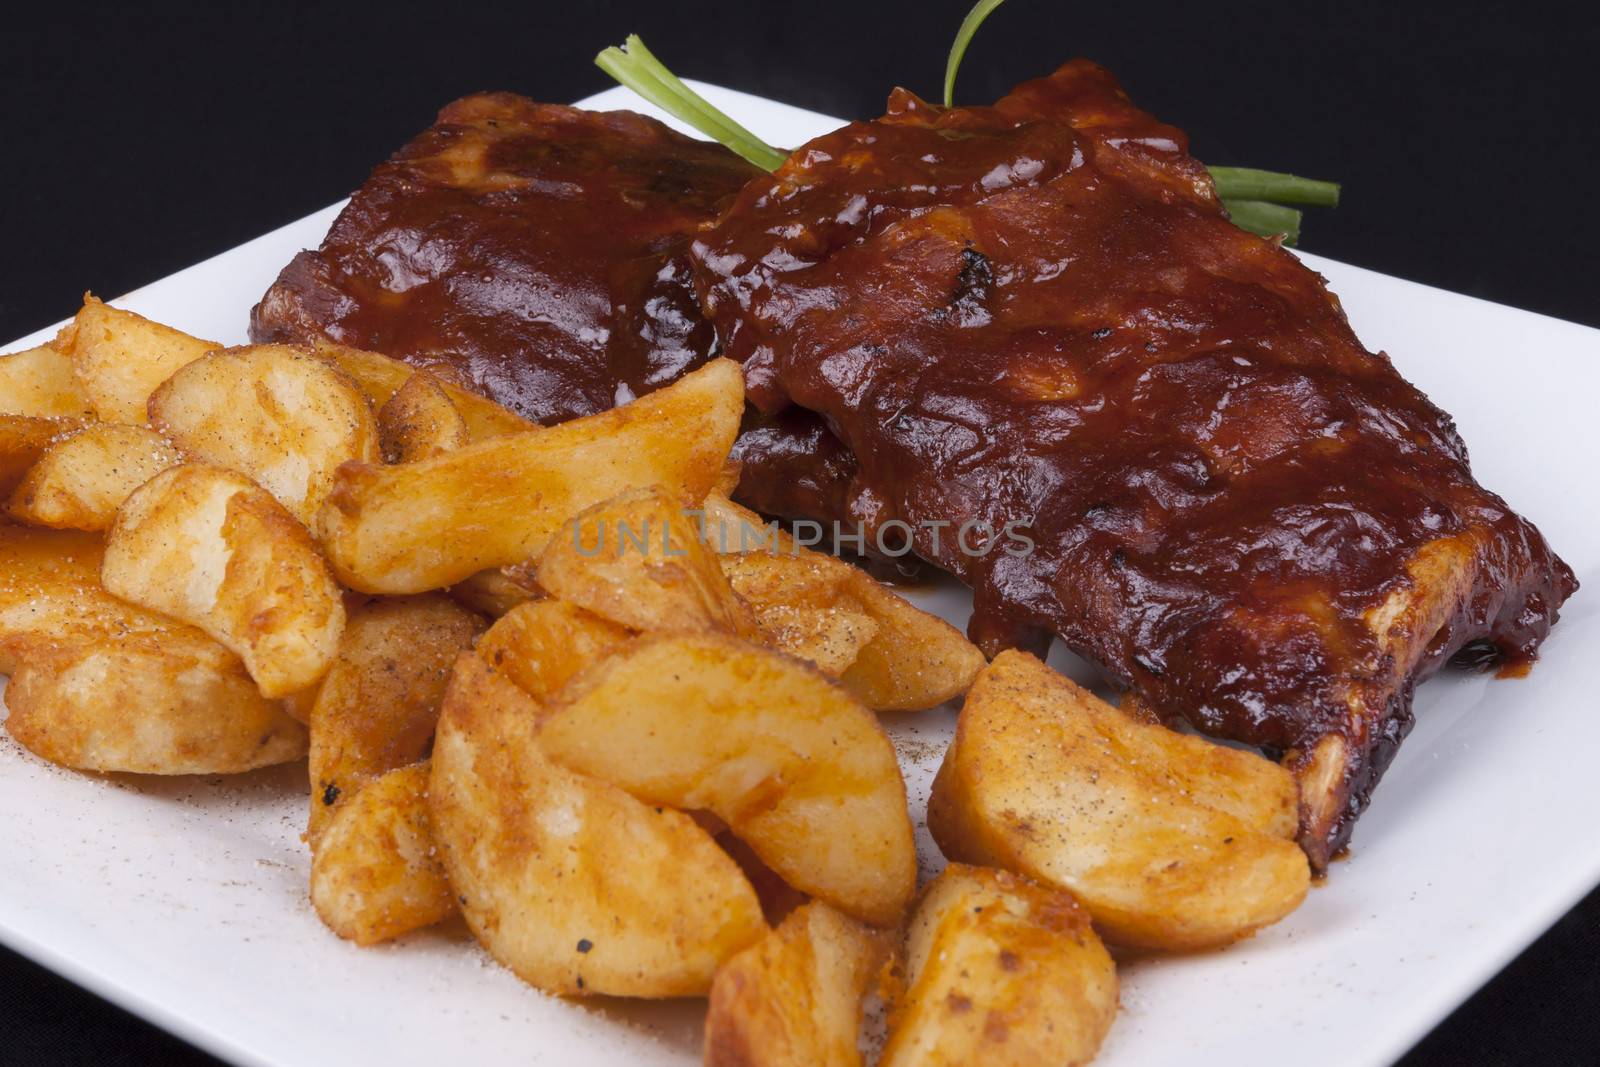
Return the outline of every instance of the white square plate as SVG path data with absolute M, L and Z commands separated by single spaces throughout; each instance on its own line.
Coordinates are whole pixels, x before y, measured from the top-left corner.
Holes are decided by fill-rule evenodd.
M 1304 259 L 1330 279 L 1366 345 L 1390 352 L 1400 370 L 1457 418 L 1480 479 L 1538 524 L 1587 586 L 1569 605 L 1531 676 L 1508 682 L 1477 673 L 1447 672 L 1419 689 L 1416 725 L 1356 832 L 1352 854 L 1288 921 L 1222 953 L 1134 962 L 1123 968 L 1123 1010 L 1099 1062 L 1274 1064 L 1291 1048 L 1296 1064 L 1353 1066 L 1391 1062 L 1600 880 L 1600 838 L 1592 831 L 1600 784 L 1592 769 L 1600 743 L 1597 589 L 1600 585 L 1600 508 L 1593 465 L 1600 454 L 1600 332 L 1309 256 Z M 538 994 L 489 961 L 459 928 L 424 932 L 387 947 L 359 950 L 326 932 L 307 903 L 308 855 L 299 841 L 307 794 L 303 764 L 234 778 L 98 778 L 55 769 L 0 738 L 0 845 L 0 941 L 225 1059 L 249 1065 L 568 1064 L 698 1063 L 700 1002 L 570 1004 Z M 337 205 L 130 294 L 117 303 L 202 336 L 242 343 L 249 309 L 295 252 L 320 243 Z M 799 144 L 839 121 L 731 91 L 702 87 L 712 100 L 774 144 Z M 955 711 L 891 718 L 918 818 Z M 961 626 L 971 602 L 961 590 L 943 589 L 920 598 Z M 583 101 L 586 106 L 651 110 L 620 88 Z M 941 862 L 923 832 L 924 866 Z

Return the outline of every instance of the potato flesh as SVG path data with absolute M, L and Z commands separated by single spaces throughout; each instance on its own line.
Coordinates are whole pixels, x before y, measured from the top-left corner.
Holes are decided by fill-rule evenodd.
M 101 421 L 139 425 L 146 421 L 148 397 L 180 368 L 222 346 L 203 340 L 122 309 L 114 308 L 87 294 L 82 309 L 55 340 L 55 347 L 72 361 L 78 381 Z
M 163 774 L 236 772 L 299 758 L 306 750 L 306 732 L 273 701 L 263 698 L 235 656 L 197 629 L 117 599 L 102 589 L 99 577 L 103 549 L 98 537 L 79 532 L 0 527 L 0 673 L 9 674 L 7 730 L 22 744 L 47 760 L 78 769 Z
M 643 632 L 716 631 L 751 637 L 757 631 L 754 618 L 729 584 L 714 553 L 704 544 L 684 502 L 657 487 L 628 491 L 586 510 L 565 524 L 543 553 L 537 567 L 537 583 L 550 594 L 622 626 Z
M 319 680 L 332 663 L 345 620 L 342 594 L 305 531 L 270 495 L 239 474 L 201 464 L 185 464 L 162 472 L 127 499 L 108 535 L 101 580 L 112 594 L 195 625 L 238 654 L 265 696 L 289 696 Z
M 450 452 L 470 442 L 471 436 L 466 421 L 438 380 L 426 372 L 418 372 L 410 377 L 378 411 L 377 421 L 383 459 L 389 463 L 411 462 Z
M 486 440 L 432 459 L 390 467 L 350 464 L 342 468 L 318 522 L 321 540 L 340 579 L 363 592 L 401 594 L 445 587 L 486 569 L 534 558 L 569 517 L 624 490 L 656 484 L 675 497 L 700 500 L 711 486 L 736 433 L 743 406 L 742 380 L 736 364 L 715 359 L 672 385 L 616 409 L 549 428 Z
M 878 627 L 859 600 L 847 593 L 844 574 L 808 556 L 754 552 L 721 556 L 720 563 L 733 589 L 752 608 L 765 644 L 814 664 L 825 673 L 836 678 L 845 671 L 877 633 Z
M 185 452 L 199 460 L 246 475 L 269 492 L 304 525 L 310 526 L 333 483 L 335 470 L 346 461 L 375 462 L 380 458 L 377 424 L 367 399 L 353 379 L 311 355 L 309 350 L 276 344 L 219 350 L 185 365 L 153 392 L 148 402 L 149 422 Z
M 766 929 L 755 893 L 737 866 L 691 818 L 676 810 L 650 808 L 615 786 L 562 768 L 543 757 L 535 737 L 539 704 L 474 654 L 459 659 L 444 705 L 432 759 L 430 811 L 444 864 L 469 926 L 491 954 L 530 984 L 554 994 L 656 997 L 704 995 L 719 963 L 758 939 Z
M 503 569 L 493 568 L 475 574 L 448 587 L 449 595 L 463 605 L 491 618 L 500 618 L 516 606 L 539 598 L 541 594 L 507 575 Z
M 1106 939 L 1132 947 L 1183 950 L 1223 945 L 1284 917 L 1303 900 L 1310 880 L 1305 855 L 1283 835 L 1281 769 L 1250 753 L 1200 747 L 1209 742 L 1135 722 L 1023 652 L 1005 652 L 980 675 L 967 700 L 952 744 L 935 781 L 928 814 L 930 829 L 944 853 L 953 859 L 1002 867 L 1072 891 L 1085 904 Z
M 469 649 L 483 628 L 482 619 L 438 593 L 409 598 L 373 600 L 350 611 L 332 666 L 318 687 L 309 717 L 311 737 L 309 761 L 311 792 L 308 838 L 315 841 L 337 812 L 383 773 L 420 761 L 430 746 L 447 682 L 456 656 Z
M 541 745 L 552 758 L 573 769 L 616 784 L 649 803 L 714 812 L 789 884 L 865 921 L 884 926 L 898 921 L 915 887 L 915 854 L 904 786 L 892 746 L 869 711 L 819 673 L 792 659 L 719 635 L 685 635 L 641 639 L 576 678 L 541 727 Z
M 134 490 L 160 472 L 182 461 L 180 453 L 160 435 L 145 427 L 110 423 L 95 423 L 52 443 L 13 492 L 8 509 L 13 518 L 34 525 L 95 531 L 108 530 L 120 505 Z
M 79 419 L 94 418 L 93 409 L 76 378 L 71 360 L 48 344 L 31 349 L 0 356 L 0 415 L 16 415 L 38 417 L 69 417 Z
M 0 494 L 10 495 L 54 443 L 63 439 L 82 425 L 77 420 L 10 415 L 0 415 Z
M 478 642 L 478 653 L 485 661 L 543 704 L 552 701 L 571 678 L 631 638 L 630 631 L 576 606 L 557 600 L 538 600 L 519 605 L 498 620 Z
M 341 937 L 361 945 L 375 944 L 442 921 L 458 911 L 455 898 L 437 853 L 428 810 L 429 765 L 426 761 L 392 770 L 370 783 L 347 805 L 340 808 L 314 846 L 310 888 L 312 904 L 326 925 Z
M 709 1067 L 856 1067 L 862 1062 L 858 1045 L 866 990 L 888 948 L 887 937 L 816 900 L 794 910 L 775 930 L 725 963 L 718 971 L 712 987 L 706 1025 L 704 1063 Z
M 1064 891 L 1050 889 L 1008 872 L 953 864 L 928 887 L 911 923 L 906 957 L 906 992 L 894 1012 L 880 1067 L 960 1067 L 971 1064 L 1001 1067 L 1086 1063 L 1093 1058 L 1114 1020 L 1118 1005 L 1118 984 L 1113 961 L 1091 927 L 1087 913 Z

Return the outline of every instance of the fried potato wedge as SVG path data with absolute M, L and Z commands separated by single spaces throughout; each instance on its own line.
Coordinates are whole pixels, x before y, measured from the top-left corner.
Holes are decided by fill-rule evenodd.
M 53 345 L 72 361 L 76 377 L 99 419 L 128 424 L 144 424 L 149 395 L 183 366 L 222 346 L 111 306 L 86 293 L 82 309 L 58 335 Z
M 313 847 L 310 888 L 311 903 L 326 925 L 341 937 L 361 945 L 375 944 L 445 920 L 457 911 L 457 903 L 439 858 L 431 829 L 427 795 L 431 771 L 426 761 L 388 771 L 360 791 L 348 804 L 341 806 Z
M 518 605 L 494 623 L 478 642 L 478 655 L 541 703 L 549 703 L 574 676 L 631 638 L 630 631 L 575 605 L 555 600 L 540 600 Z
M 15 519 L 33 525 L 101 532 L 109 528 L 119 507 L 134 490 L 160 472 L 183 461 L 181 454 L 169 442 L 147 427 L 112 423 L 94 423 L 51 443 L 12 493 L 7 510 Z
M 0 356 L 0 415 L 89 419 L 94 417 L 94 410 L 75 375 L 71 360 L 49 344 Z
M 858 1045 L 865 992 L 890 948 L 887 936 L 844 915 L 818 900 L 795 909 L 780 925 L 755 944 L 729 959 L 715 974 L 706 1022 L 704 1063 L 709 1067 L 859 1067 L 862 1061 Z
M 465 419 L 437 378 L 426 371 L 411 375 L 378 411 L 377 421 L 383 459 L 389 463 L 406 463 L 446 453 L 468 444 L 472 438 Z
M 419 373 L 418 369 L 407 363 L 376 353 L 320 341 L 313 349 L 318 356 L 336 366 L 358 382 L 375 410 L 381 410 L 408 381 Z M 443 367 L 427 370 L 450 400 L 466 424 L 471 440 L 476 441 L 537 428 L 537 424 L 484 397 L 445 380 Z
M 606 994 L 643 997 L 704 995 L 719 964 L 766 933 L 759 900 L 739 868 L 689 816 L 671 809 L 652 808 L 610 784 L 562 768 L 543 757 L 535 736 L 540 708 L 536 701 L 474 654 L 460 657 L 446 696 L 431 763 L 430 812 L 445 868 L 470 928 L 489 952 L 523 979 L 548 992 L 566 995 Z
M 697 525 L 686 511 L 686 504 L 658 487 L 629 490 L 579 513 L 552 539 L 537 564 L 536 583 L 552 595 L 620 625 L 644 632 L 721 632 L 753 637 L 757 631 L 754 617 L 729 584 L 715 554 L 701 541 Z
M 448 594 L 467 607 L 491 618 L 500 618 L 517 605 L 541 598 L 541 592 L 530 588 L 521 581 L 513 579 L 501 568 L 492 568 L 473 575 L 449 587 Z
M 922 611 L 860 569 L 834 557 L 799 546 L 791 537 L 744 507 L 712 493 L 704 502 L 705 540 L 739 563 L 723 563 L 736 590 L 747 600 L 779 646 L 805 658 L 819 657 L 824 670 L 841 661 L 862 630 L 854 621 L 858 610 L 872 621 L 876 629 L 839 671 L 840 681 L 870 707 L 882 711 L 912 711 L 935 707 L 965 692 L 985 662 L 982 653 L 956 629 L 930 613 Z M 807 611 L 794 610 L 797 603 L 809 606 Z
M 1033 1067 L 1040 1064 L 1084 1064 L 1093 1058 L 1116 1017 L 1119 985 L 1112 959 L 1092 928 L 1087 912 L 1069 894 L 1004 871 L 953 864 L 927 888 L 911 923 L 906 952 L 906 992 L 892 1014 L 890 1034 L 879 1067 L 961 1067 L 975 1063 L 989 1067 Z
M 306 730 L 286 715 L 278 702 L 263 698 L 237 658 L 199 630 L 115 598 L 101 587 L 99 576 L 103 551 L 99 538 L 85 533 L 0 526 L 0 673 L 12 675 L 5 697 L 10 710 L 6 728 L 20 743 L 47 760 L 76 769 L 160 774 L 231 773 L 296 759 L 306 752 Z
M 53 443 L 76 431 L 82 425 L 78 420 L 10 415 L 0 415 L 0 494 L 10 494 L 24 479 Z
M 720 556 L 721 567 L 733 589 L 752 608 L 764 644 L 810 662 L 832 677 L 842 675 L 877 634 L 878 625 L 859 600 L 848 591 L 850 580 L 844 569 L 829 566 L 827 558 L 815 553 L 798 554 L 753 552 Z
M 310 527 L 333 482 L 335 470 L 346 461 L 376 462 L 380 457 L 377 423 L 366 397 L 353 379 L 304 350 L 278 344 L 218 350 L 186 365 L 155 390 L 148 400 L 149 422 L 185 452 L 202 461 L 245 474 L 269 492 L 303 524 Z
M 157 475 L 126 500 L 108 534 L 101 578 L 106 589 L 118 597 L 198 626 L 240 657 L 265 696 L 283 697 L 317 683 L 333 661 L 345 620 L 343 595 L 306 532 L 271 495 L 240 474 L 203 464 L 184 464 Z
M 872 714 L 840 687 L 801 662 L 720 634 L 640 638 L 574 679 L 543 723 L 539 743 L 555 761 L 615 784 L 646 802 L 715 813 L 789 884 L 871 924 L 888 925 L 899 920 L 915 888 L 916 863 L 905 789 L 892 746 Z
M 928 824 L 941 849 L 952 859 L 1003 867 L 1075 893 L 1108 940 L 1136 948 L 1186 950 L 1224 945 L 1286 916 L 1303 900 L 1310 880 L 1306 856 L 1283 834 L 1290 832 L 1293 788 L 1282 769 L 1258 756 L 1132 720 L 1025 653 L 1002 652 L 979 677 L 966 700 L 955 737 L 936 778 L 929 805 Z
M 446 685 L 456 656 L 469 649 L 484 626 L 482 618 L 439 593 L 408 598 L 376 599 L 350 610 L 334 662 L 317 688 L 309 719 L 311 733 L 309 772 L 312 792 L 307 837 L 314 842 L 341 807 L 353 801 L 378 776 L 420 760 L 430 747 Z
M 569 517 L 626 489 L 657 484 L 674 497 L 700 500 L 713 484 L 736 433 L 743 406 L 742 378 L 736 363 L 716 359 L 669 386 L 616 409 L 551 427 L 479 442 L 432 459 L 389 467 L 352 463 L 342 467 L 318 522 L 320 537 L 337 574 L 348 586 L 363 592 L 401 594 L 445 587 L 485 569 L 536 557 Z

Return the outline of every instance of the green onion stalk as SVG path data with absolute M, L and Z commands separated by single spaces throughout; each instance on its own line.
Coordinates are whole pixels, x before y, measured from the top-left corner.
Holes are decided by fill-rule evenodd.
M 767 144 L 706 100 L 664 66 L 637 35 L 628 35 L 623 46 L 607 48 L 596 57 L 596 64 L 619 83 L 767 172 L 775 171 L 788 157 L 788 153 Z M 1218 195 L 1235 225 L 1262 236 L 1277 237 L 1290 246 L 1298 244 L 1302 218 L 1299 206 L 1336 207 L 1341 187 L 1336 183 L 1252 168 L 1208 167 Z M 956 76 L 968 46 L 981 24 L 1005 0 L 979 0 L 962 22 L 949 54 L 944 75 L 943 96 L 945 106 L 952 106 Z

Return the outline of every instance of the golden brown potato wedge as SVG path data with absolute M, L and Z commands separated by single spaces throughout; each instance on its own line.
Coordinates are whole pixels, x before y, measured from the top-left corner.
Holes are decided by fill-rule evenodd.
M 1284 834 L 1292 831 L 1293 787 L 1285 771 L 1263 758 L 1130 719 L 1024 652 L 1004 652 L 982 673 L 968 695 L 953 742 L 935 781 L 927 820 L 937 843 L 951 859 L 1003 867 L 1070 890 L 1082 901 L 1107 939 L 1130 947 L 1185 950 L 1226 944 L 1282 918 L 1299 905 L 1309 886 L 1306 856 Z
M 573 769 L 615 783 L 648 803 L 709 810 L 720 818 L 789 884 L 865 921 L 884 926 L 899 920 L 915 888 L 915 853 L 904 785 L 892 746 L 873 716 L 843 689 L 800 661 L 719 634 L 641 638 L 575 678 L 541 726 L 540 744 L 552 758 Z
M 53 444 L 80 428 L 83 423 L 72 419 L 6 415 L 0 415 L 0 493 L 9 495 Z
M 907 990 L 891 1017 L 891 1030 L 879 1067 L 1033 1067 L 1040 1064 L 1084 1064 L 1093 1058 L 1114 1020 L 1118 1006 L 1118 982 L 1113 961 L 1091 926 L 1087 912 L 1067 893 L 1003 871 L 953 864 L 927 888 L 910 926 L 905 962 Z
M 431 771 L 426 761 L 389 771 L 366 786 L 349 804 L 342 806 L 313 846 L 310 891 L 312 903 L 325 924 L 341 937 L 361 945 L 376 944 L 444 920 L 456 912 L 458 906 L 437 854 L 430 824 L 427 793 Z
M 238 654 L 266 697 L 284 697 L 316 683 L 331 665 L 345 621 L 343 595 L 306 532 L 273 497 L 240 474 L 203 464 L 184 464 L 157 475 L 126 500 L 108 534 L 101 582 L 116 596 L 196 625 Z
M 72 361 L 48 344 L 39 347 L 0 356 L 0 415 L 17 415 L 37 417 L 69 417 L 79 419 L 94 418 L 93 408 L 74 374 Z
M 481 658 L 543 704 L 552 700 L 571 678 L 632 637 L 628 630 L 574 605 L 555 600 L 537 600 L 520 605 L 501 617 L 483 636 L 476 647 Z
M 0 674 L 9 674 L 7 729 L 20 743 L 52 762 L 79 769 L 163 774 L 236 772 L 299 758 L 306 752 L 306 730 L 284 714 L 278 702 L 263 698 L 236 657 L 195 628 L 142 609 L 111 596 L 100 586 L 101 539 L 85 533 L 0 526 Z
M 729 584 L 714 553 L 700 539 L 698 526 L 686 511 L 686 504 L 658 487 L 629 490 L 584 511 L 566 523 L 541 556 L 535 573 L 538 585 L 552 595 L 618 624 L 642 632 L 685 632 L 716 631 L 751 637 L 757 632 L 754 618 Z
M 87 294 L 76 318 L 59 333 L 53 345 L 71 360 L 80 385 L 101 421 L 143 425 L 147 418 L 146 406 L 151 393 L 183 366 L 222 346 L 152 321 L 129 311 L 112 307 Z
M 858 1045 L 865 991 L 889 949 L 888 937 L 815 900 L 793 911 L 776 929 L 723 964 L 713 981 L 706 1023 L 704 1063 L 709 1067 L 859 1067 L 862 1061 Z
M 146 427 L 112 423 L 95 423 L 51 443 L 13 492 L 7 509 L 14 518 L 32 525 L 97 531 L 108 530 L 122 502 L 137 488 L 158 473 L 182 461 L 182 455 L 161 436 Z
M 456 656 L 470 648 L 483 627 L 483 619 L 439 593 L 408 598 L 376 599 L 350 610 L 334 662 L 318 687 L 309 715 L 311 804 L 307 838 L 315 842 L 333 816 L 381 774 L 419 761 L 429 749 L 447 681 Z
M 815 553 L 794 554 L 757 552 L 721 555 L 720 564 L 733 589 L 749 605 L 758 622 L 763 644 L 811 662 L 828 675 L 837 677 L 847 669 L 876 634 L 879 627 L 860 601 L 847 590 L 850 583 L 847 569 L 830 566 L 827 558 Z
M 377 421 L 383 459 L 389 463 L 411 462 L 450 452 L 470 442 L 471 435 L 464 418 L 438 379 L 426 371 L 413 374 L 378 411 Z
M 445 701 L 433 754 L 429 809 L 444 864 L 469 926 L 489 952 L 526 981 L 547 992 L 569 995 L 604 994 L 646 997 L 704 995 L 720 962 L 757 940 L 766 930 L 756 894 L 737 866 L 689 816 L 671 809 L 649 807 L 615 786 L 562 768 L 543 757 L 536 739 L 538 702 L 475 655 L 464 655 L 458 662 Z
M 381 410 L 419 370 L 410 364 L 376 353 L 319 341 L 315 348 L 317 355 L 338 367 L 358 382 L 368 397 L 374 410 Z M 428 370 L 449 398 L 466 423 L 471 439 L 476 441 L 537 428 L 536 424 L 481 396 L 444 379 L 445 367 Z
M 155 390 L 148 400 L 149 423 L 196 459 L 245 474 L 270 493 L 303 524 L 310 526 L 333 483 L 335 470 L 346 461 L 376 462 L 380 456 L 376 421 L 366 397 L 353 379 L 302 349 L 277 345 L 261 345 L 215 351 L 182 367 Z
M 511 578 L 503 568 L 492 568 L 473 575 L 449 587 L 448 593 L 460 603 L 488 617 L 499 618 L 518 605 L 541 598 L 542 592 L 528 587 L 523 581 Z
M 877 633 L 861 650 L 839 678 L 842 684 L 870 707 L 885 711 L 913 711 L 935 707 L 966 692 L 986 662 L 982 652 L 951 624 L 920 609 L 858 569 L 852 567 L 848 587 L 877 625 Z
M 364 592 L 401 594 L 445 587 L 487 568 L 512 564 L 538 555 L 568 517 L 631 487 L 659 485 L 672 496 L 699 500 L 712 485 L 736 433 L 743 406 L 742 378 L 736 363 L 716 359 L 671 385 L 616 409 L 549 428 L 486 440 L 432 459 L 390 467 L 354 463 L 343 466 L 319 519 L 319 533 L 337 575 L 350 587 Z

